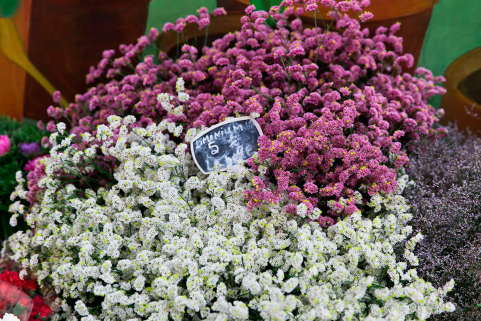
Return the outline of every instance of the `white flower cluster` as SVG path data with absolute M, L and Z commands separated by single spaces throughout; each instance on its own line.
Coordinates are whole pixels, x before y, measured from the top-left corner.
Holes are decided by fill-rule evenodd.
M 176 106 L 171 102 L 175 97 L 166 93 L 158 94 L 157 100 L 161 105 L 168 113 L 173 114 L 179 116 L 183 113 L 183 106 L 174 107 Z M 178 78 L 176 83 L 177 99 L 182 103 L 187 102 L 190 98 L 188 94 L 184 92 L 185 88 L 185 82 L 182 78 Z
M 40 196 L 40 205 L 33 206 L 27 213 L 28 222 L 35 231 L 19 232 L 8 239 L 14 259 L 37 274 L 39 282 L 51 282 L 62 297 L 62 312 L 55 317 L 86 321 L 101 320 L 209 320 L 213 321 L 228 320 L 424 320 L 433 314 L 454 310 L 453 305 L 442 301 L 453 282 L 438 290 L 418 277 L 415 270 L 396 258 L 396 244 L 408 238 L 412 228 L 406 224 L 412 218 L 401 195 L 375 196 L 371 205 L 380 215 L 372 220 L 355 213 L 326 230 L 304 217 L 306 208 L 298 206 L 299 216 L 288 215 L 281 205 L 266 205 L 249 212 L 245 206 L 244 191 L 252 188 L 253 173 L 241 166 L 222 173 L 201 174 L 195 166 L 185 144 L 176 145 L 165 131 L 175 132 L 176 128 L 164 123 L 131 130 L 132 115 L 124 119 L 111 115 L 110 126 L 99 126 L 96 137 L 103 142 L 101 146 L 93 144 L 86 150 L 80 151 L 71 144 L 74 137 L 65 138 L 45 161 L 47 175 L 39 183 L 45 190 Z M 59 170 L 63 173 L 76 172 L 75 163 L 100 151 L 116 159 L 119 165 L 114 172 L 115 181 L 110 188 L 80 189 L 75 183 L 61 181 Z M 418 237 L 407 241 L 404 256 L 414 262 L 413 249 Z M 117 139 L 111 132 L 119 128 Z
M 17 318 L 14 314 L 6 313 L 5 314 L 0 320 L 1 321 L 19 321 L 21 320 Z

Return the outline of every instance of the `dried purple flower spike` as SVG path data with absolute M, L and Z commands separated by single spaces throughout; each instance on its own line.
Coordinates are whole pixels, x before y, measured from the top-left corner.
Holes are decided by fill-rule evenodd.
M 481 139 L 469 134 L 465 136 L 455 128 L 450 128 L 449 133 L 445 138 L 423 146 L 418 149 L 415 156 L 411 158 L 412 168 L 409 174 L 416 183 L 415 187 L 407 191 L 406 196 L 411 206 L 414 217 L 411 222 L 415 233 L 420 232 L 426 237 L 418 246 L 416 254 L 419 258 L 418 275 L 437 286 L 453 278 L 456 283 L 453 291 L 448 295 L 457 306 L 454 314 L 443 314 L 434 316 L 429 320 L 481 320 L 481 311 L 474 306 L 479 302 L 481 290 L 480 274 L 481 270 L 481 215 Z

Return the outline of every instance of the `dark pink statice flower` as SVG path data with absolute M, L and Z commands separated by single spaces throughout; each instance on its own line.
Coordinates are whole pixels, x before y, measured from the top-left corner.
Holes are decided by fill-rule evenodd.
M 35 169 L 36 164 L 37 160 L 44 159 L 42 158 L 47 157 L 44 155 L 42 156 L 38 156 L 28 161 L 26 165 L 24 167 L 24 171 L 29 172 L 34 171 Z
M 227 14 L 226 10 L 223 8 L 216 8 L 215 10 L 214 8 L 213 14 L 214 18 L 215 16 L 219 16 L 226 15 Z
M 28 171 L 27 177 L 28 189 L 27 199 L 31 205 L 35 204 L 38 200 L 37 199 L 37 194 L 41 189 L 38 185 L 38 183 L 42 177 L 46 176 L 45 170 L 45 166 L 41 161 L 42 159 L 50 157 L 50 155 L 45 155 L 36 158 L 28 163 L 23 170 Z
M 53 94 L 53 101 L 56 103 L 60 103 L 61 101 L 61 95 L 60 91 L 55 91 Z

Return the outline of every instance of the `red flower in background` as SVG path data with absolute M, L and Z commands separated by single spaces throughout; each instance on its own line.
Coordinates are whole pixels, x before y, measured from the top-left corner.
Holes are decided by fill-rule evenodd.
M 39 313 L 40 309 L 44 302 L 44 298 L 40 296 L 35 296 L 33 299 L 33 301 L 32 316 L 36 316 Z
M 47 318 L 51 313 L 51 309 L 48 305 L 44 304 L 45 305 L 42 305 L 39 312 L 40 318 Z
M 38 320 L 43 321 L 40 319 L 44 318 L 48 318 L 51 313 L 51 308 L 46 304 L 44 304 L 44 298 L 40 296 L 36 296 L 33 300 L 33 308 L 30 317 L 28 321 L 36 321 Z
M 4 272 L 0 274 L 0 280 L 7 282 L 17 287 L 22 288 L 23 292 L 28 294 L 28 290 L 35 291 L 38 287 L 37 283 L 33 281 L 26 278 L 22 279 L 20 279 L 19 274 L 18 272 L 10 271 L 4 271 Z
M 21 288 L 24 293 L 30 295 L 29 291 L 36 291 L 38 288 L 38 284 L 34 281 L 26 278 L 20 279 L 18 272 L 10 271 L 7 270 L 0 274 L 0 280 L 7 282 L 16 287 Z M 45 303 L 45 299 L 41 295 L 36 295 L 33 299 L 33 305 L 30 317 L 29 317 L 28 321 L 43 321 L 42 318 L 46 318 L 50 316 L 51 312 L 51 308 Z M 6 307 L 7 301 L 3 300 L 0 303 L 0 311 Z M 20 302 L 21 305 L 27 305 L 27 302 Z

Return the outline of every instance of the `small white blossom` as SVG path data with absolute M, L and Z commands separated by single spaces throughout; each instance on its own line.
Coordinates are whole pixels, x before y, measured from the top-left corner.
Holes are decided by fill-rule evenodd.
M 58 131 L 60 134 L 64 134 L 66 128 L 66 124 L 62 122 L 58 122 L 56 126 Z
M 181 92 L 182 93 L 178 93 L 178 98 L 180 102 L 187 102 L 189 99 L 189 95 L 185 93 Z
M 0 319 L 0 321 L 20 321 L 20 319 L 16 316 L 14 314 L 6 313 L 4 314 L 2 319 Z

